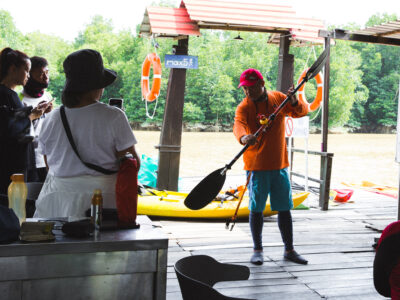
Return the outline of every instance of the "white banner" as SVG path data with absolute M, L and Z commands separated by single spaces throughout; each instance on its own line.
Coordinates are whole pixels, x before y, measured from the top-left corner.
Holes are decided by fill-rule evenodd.
M 309 136 L 309 118 L 310 117 L 306 116 L 301 118 L 296 118 L 286 117 L 285 120 L 285 137 L 303 137 L 305 138 Z

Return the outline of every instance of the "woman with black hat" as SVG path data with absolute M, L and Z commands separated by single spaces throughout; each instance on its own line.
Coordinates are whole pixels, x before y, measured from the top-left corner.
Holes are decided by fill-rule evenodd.
M 139 168 L 139 159 L 134 146 L 137 142 L 123 111 L 117 108 L 99 102 L 105 88 L 116 80 L 116 72 L 104 68 L 102 58 L 99 52 L 89 49 L 83 49 L 70 54 L 63 63 L 66 81 L 62 95 L 63 106 L 52 111 L 45 120 L 39 138 L 39 150 L 45 157 L 49 172 L 36 204 L 35 217 L 52 217 L 85 216 L 85 211 L 89 208 L 92 194 L 95 189 L 102 189 L 104 207 L 115 207 L 115 185 L 117 176 L 114 171 L 118 170 L 118 158 L 130 152 L 136 160 Z M 66 131 L 69 126 L 70 135 L 69 138 Z M 108 176 L 106 171 L 110 171 Z

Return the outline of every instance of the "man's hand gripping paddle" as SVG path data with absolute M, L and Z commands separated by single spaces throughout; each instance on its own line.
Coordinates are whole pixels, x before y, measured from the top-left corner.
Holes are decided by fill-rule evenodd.
M 224 167 L 216 170 L 204 178 L 201 182 L 196 185 L 186 198 L 184 202 L 185 206 L 193 210 L 198 210 L 209 204 L 218 195 L 224 184 L 226 177 L 226 173 L 247 149 L 251 145 L 246 144 L 239 153 L 235 156 L 231 162 Z M 263 132 L 271 126 L 276 117 L 282 109 L 289 101 L 292 96 L 297 92 L 300 87 L 318 74 L 322 68 L 326 59 L 329 48 L 326 48 L 323 52 L 309 69 L 301 82 L 296 87 L 276 109 L 258 130 L 253 134 L 257 137 Z

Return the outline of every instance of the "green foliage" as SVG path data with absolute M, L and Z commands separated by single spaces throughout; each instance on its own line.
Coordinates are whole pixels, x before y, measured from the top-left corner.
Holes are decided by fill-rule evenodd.
M 382 14 L 378 13 L 370 17 L 366 24 L 366 27 L 370 27 L 372 26 L 381 24 L 386 23 L 390 21 L 394 21 L 398 19 L 396 15 L 397 14 L 388 14 L 386 13 Z
M 172 54 L 172 48 L 177 42 L 171 39 L 157 39 L 160 48 L 155 49 L 151 39 L 138 37 L 139 24 L 134 33 L 127 30 L 116 32 L 112 21 L 101 16 L 94 16 L 80 32 L 73 43 L 67 42 L 58 37 L 35 32 L 24 35 L 17 29 L 8 11 L 0 10 L 0 48 L 8 46 L 24 51 L 31 56 L 37 55 L 45 57 L 49 61 L 50 75 L 50 91 L 59 103 L 62 89 L 65 81 L 62 64 L 68 54 L 79 49 L 90 48 L 97 50 L 102 54 L 105 66 L 116 71 L 119 79 L 104 91 L 103 101 L 107 102 L 109 98 L 123 98 L 127 116 L 130 121 L 142 123 L 148 121 L 158 123 L 162 122 L 170 70 L 162 66 L 162 84 L 159 100 L 147 104 L 149 113 L 156 109 L 154 119 L 150 121 L 146 114 L 146 107 L 141 95 L 141 66 L 147 54 L 156 51 L 160 57 L 163 64 L 165 54 Z M 198 56 L 199 68 L 186 70 L 185 99 L 183 121 L 189 123 L 201 123 L 231 125 L 234 119 L 235 108 L 244 97 L 242 89 L 237 88 L 240 74 L 247 68 L 257 68 L 263 73 L 267 90 L 276 89 L 279 47 L 268 43 L 270 34 L 241 32 L 242 41 L 234 39 L 239 32 L 228 31 L 202 30 L 200 37 L 189 37 L 189 55 Z M 397 94 L 400 77 L 400 47 L 394 47 L 341 41 L 337 41 L 331 49 L 329 127 L 349 126 L 355 129 L 363 128 L 372 131 L 382 126 L 395 126 L 397 118 Z M 295 56 L 294 69 L 295 82 L 305 67 L 309 67 L 323 50 L 322 46 L 314 47 L 291 47 L 290 52 Z M 396 15 L 378 14 L 371 17 L 366 25 L 370 26 L 397 19 Z M 316 93 L 316 84 L 312 81 L 306 85 L 306 97 L 311 103 Z M 175 6 L 175 1 L 164 0 L 154 3 L 158 6 Z M 318 112 L 313 112 L 312 117 L 316 126 L 320 125 L 320 116 Z M 350 29 L 357 29 L 357 25 L 350 23 L 340 27 Z
M 18 30 L 17 29 L 11 16 L 8 12 L 4 10 L 0 10 L 0 49 L 3 49 L 5 47 L 18 48 L 16 49 L 20 48 L 23 42 L 24 38 L 20 31 Z
M 368 131 L 374 131 L 378 129 L 382 126 L 394 127 L 397 122 L 397 104 L 396 93 L 398 90 L 400 76 L 399 72 L 400 68 L 400 47 L 360 43 L 355 43 L 351 46 L 361 54 L 362 63 L 359 68 L 363 73 L 362 81 L 364 86 L 369 90 L 365 101 L 356 106 L 353 106 L 352 113 L 352 120 L 349 125 L 360 127 Z M 397 19 L 396 15 L 390 15 L 386 14 L 382 15 L 378 14 L 371 17 L 367 22 L 367 26 L 372 26 Z
M 184 103 L 184 107 L 183 118 L 184 122 L 193 123 L 200 123 L 205 121 L 204 113 L 203 112 L 201 108 L 195 104 L 190 102 L 186 102 L 188 103 Z
M 330 114 L 329 123 L 330 126 L 339 127 L 343 126 L 349 121 L 351 114 L 351 109 L 355 101 L 366 101 L 368 94 L 366 89 L 362 83 L 362 77 L 363 73 L 359 69 L 362 62 L 359 53 L 351 47 L 350 43 L 343 41 L 337 41 L 337 46 L 332 49 L 331 54 L 330 84 L 329 107 Z

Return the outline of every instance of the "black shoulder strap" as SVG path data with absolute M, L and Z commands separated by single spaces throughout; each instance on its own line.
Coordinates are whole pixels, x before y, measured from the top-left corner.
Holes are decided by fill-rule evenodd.
M 60 113 L 62 122 L 68 138 L 69 142 L 75 153 L 84 165 L 89 168 L 104 174 L 109 175 L 117 173 L 117 171 L 108 170 L 96 165 L 83 161 L 80 155 L 79 154 L 72 136 L 68 121 L 66 117 L 65 111 L 65 107 L 62 105 L 60 108 Z

